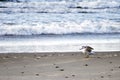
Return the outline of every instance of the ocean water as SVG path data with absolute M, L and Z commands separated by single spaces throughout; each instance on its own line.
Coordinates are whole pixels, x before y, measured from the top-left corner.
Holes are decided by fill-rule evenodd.
M 28 52 L 59 52 L 80 51 L 81 46 L 85 46 L 86 45 L 90 46 L 94 48 L 94 51 L 120 51 L 120 0 L 7 0 L 3 2 L 0 2 L 0 53 L 10 53 L 15 52 L 13 53 Z

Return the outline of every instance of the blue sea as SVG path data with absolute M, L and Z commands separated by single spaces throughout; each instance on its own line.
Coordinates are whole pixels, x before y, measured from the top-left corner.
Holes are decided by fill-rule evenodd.
M 35 52 L 68 52 L 72 51 L 75 52 L 79 52 L 81 47 L 81 46 L 85 46 L 85 45 L 93 47 L 95 52 L 96 51 L 100 52 L 103 51 L 120 51 L 120 0 L 7 0 L 3 2 L 1 0 L 0 3 L 0 53 L 8 53 Z

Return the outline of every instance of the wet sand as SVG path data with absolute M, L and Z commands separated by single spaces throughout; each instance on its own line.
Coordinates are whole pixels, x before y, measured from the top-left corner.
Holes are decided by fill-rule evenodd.
M 57 53 L 8 53 L 0 54 L 0 80 L 120 80 L 120 52 L 98 52 L 94 55 L 91 55 L 90 58 L 84 58 L 84 55 L 79 52 L 65 52 L 61 53 L 55 52 Z

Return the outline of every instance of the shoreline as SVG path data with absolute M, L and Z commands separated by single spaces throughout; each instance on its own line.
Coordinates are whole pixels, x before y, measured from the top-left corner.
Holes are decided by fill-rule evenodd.
M 7 56 L 12 56 L 17 55 L 15 56 L 20 55 L 18 56 L 22 55 L 20 56 L 24 55 L 27 56 L 31 55 L 29 56 L 40 55 L 49 55 L 47 56 L 52 55 L 61 55 L 59 54 L 64 55 L 83 55 L 81 56 L 85 55 L 80 51 L 81 52 L 27 52 L 15 53 L 9 52 L 11 53 L 0 53 L 0 56 L 4 56 L 9 55 Z M 120 55 L 120 51 L 108 51 L 110 52 L 106 51 L 105 52 L 101 51 L 103 52 L 95 52 L 94 55 L 99 56 L 112 55 L 114 56 L 115 54 Z
M 83 57 L 83 59 L 85 55 L 81 52 L 30 52 L 32 53 L 27 52 L 23 52 L 21 53 L 0 53 L 0 58 L 9 57 L 9 58 L 13 58 L 15 57 L 13 56 L 22 58 L 25 57 L 29 57 L 33 58 L 38 56 L 41 57 L 48 57 L 55 56 L 53 57 L 66 56 L 74 56 L 74 55 Z M 97 57 L 95 58 L 100 57 L 109 57 L 120 56 L 120 51 L 111 51 L 109 52 L 95 52 L 94 55 L 90 55 L 90 57 Z
M 19 53 L 15 52 L 7 52 L 3 53 L 5 52 L 0 53 L 1 54 L 27 54 L 25 53 L 30 54 L 35 54 L 33 53 L 40 54 L 46 54 L 57 53 L 61 53 L 65 54 L 63 53 L 67 54 L 70 53 L 68 54 L 73 53 L 78 53 L 82 54 L 82 51 L 70 51 L 60 52 L 54 51 L 56 52 L 17 52 Z M 120 53 L 120 51 L 94 51 L 96 54 L 101 53 Z

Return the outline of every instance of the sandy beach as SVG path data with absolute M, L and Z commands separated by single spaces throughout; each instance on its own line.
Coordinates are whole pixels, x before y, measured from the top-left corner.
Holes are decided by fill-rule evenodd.
M 95 55 L 91 55 L 90 58 L 84 58 L 84 55 L 79 52 L 64 52 L 60 53 L 56 52 L 57 53 L 1 53 L 0 56 L 0 80 L 120 80 L 120 52 L 96 52 L 96 54 Z

